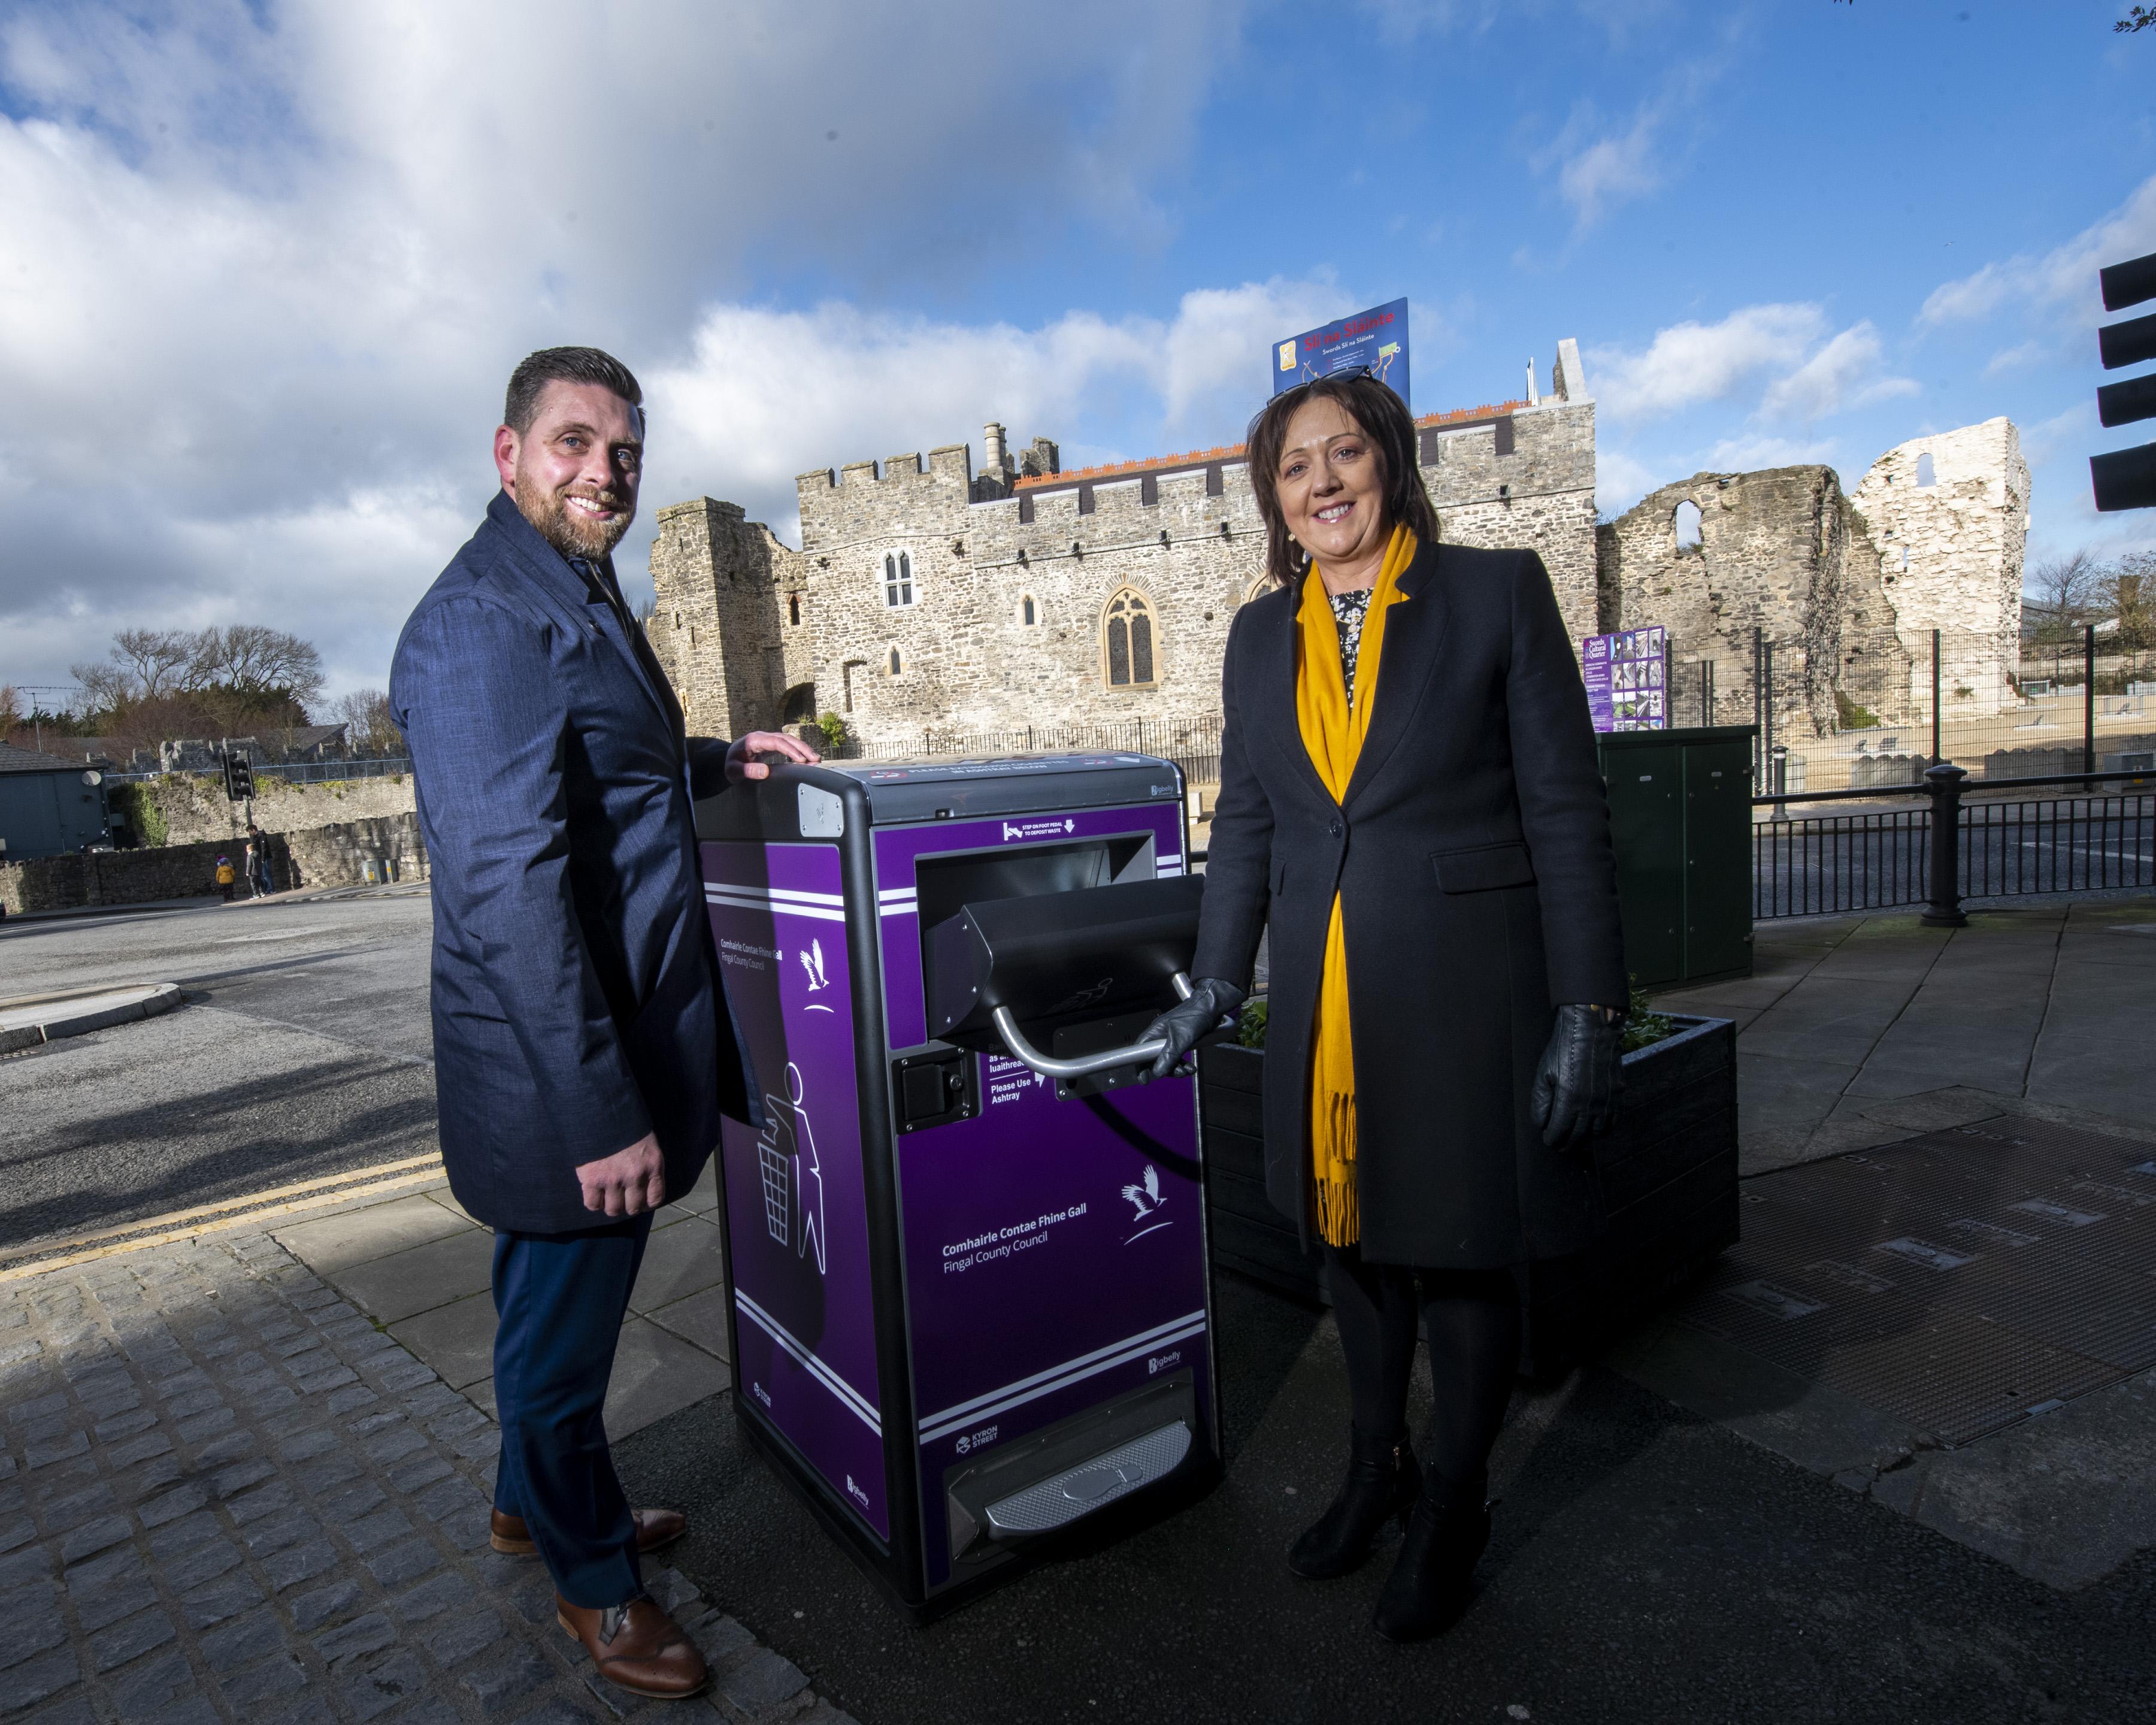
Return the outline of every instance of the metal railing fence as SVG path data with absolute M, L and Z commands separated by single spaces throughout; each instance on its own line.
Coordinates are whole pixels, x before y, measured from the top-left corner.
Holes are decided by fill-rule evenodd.
M 2050 775 L 1984 783 L 1983 800 L 1964 802 L 1964 769 L 1946 763 L 1928 770 L 1917 791 L 1929 806 L 1907 807 L 1910 788 L 1796 793 L 1755 797 L 1753 805 L 1774 809 L 1774 819 L 1754 824 L 1753 839 L 1754 920 L 1922 905 L 1928 925 L 1953 927 L 1966 922 L 1962 900 L 2156 886 L 2156 792 L 2147 773 L 2128 772 Z M 1788 817 L 1789 805 L 1891 798 L 1905 805 L 1884 810 Z M 2022 798 L 1994 793 L 2024 785 L 2087 787 L 2093 794 Z
M 253 763 L 251 772 L 254 778 L 279 778 L 291 783 L 314 783 L 410 774 L 413 766 L 408 757 L 394 757 L 372 759 Z M 119 783 L 144 782 L 167 775 L 153 771 L 112 771 L 104 773 L 105 782 Z M 221 768 L 214 764 L 205 768 L 187 767 L 172 769 L 177 773 L 217 776 Z

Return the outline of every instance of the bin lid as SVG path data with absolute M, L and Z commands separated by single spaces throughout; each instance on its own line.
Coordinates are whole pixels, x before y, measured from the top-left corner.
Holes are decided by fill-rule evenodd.
M 827 761 L 815 767 L 775 765 L 769 778 L 698 802 L 696 811 L 699 835 L 706 839 L 758 837 L 753 806 L 768 798 L 782 822 L 789 818 L 797 786 L 811 785 L 847 798 L 865 797 L 870 825 L 906 824 L 930 820 L 1066 811 L 1154 801 L 1180 802 L 1184 788 L 1182 773 L 1171 761 L 1137 752 L 1024 752 L 992 757 Z
M 937 818 L 1047 811 L 1153 800 L 1178 800 L 1183 793 L 1180 773 L 1170 761 L 1135 752 L 1091 752 L 899 761 L 845 761 L 824 763 L 827 770 L 853 778 L 867 794 L 872 823 L 881 825 Z

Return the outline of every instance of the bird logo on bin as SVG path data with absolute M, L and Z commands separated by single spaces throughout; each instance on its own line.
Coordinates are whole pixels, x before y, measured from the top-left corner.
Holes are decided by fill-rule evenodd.
M 764 1098 L 766 1122 L 757 1146 L 767 1235 L 783 1247 L 793 1245 L 798 1257 L 806 1259 L 813 1252 L 819 1276 L 827 1271 L 827 1231 L 824 1220 L 823 1180 L 809 1122 L 802 1103 L 805 1087 L 797 1065 L 788 1063 L 788 1101 L 767 1093 Z
M 1147 1163 L 1141 1182 L 1126 1184 L 1122 1189 L 1122 1197 L 1134 1205 L 1134 1221 L 1138 1224 L 1135 1232 L 1126 1239 L 1126 1245 L 1150 1232 L 1171 1224 L 1173 1219 L 1158 1219 L 1158 1214 L 1168 1200 L 1162 1192 L 1158 1168 Z

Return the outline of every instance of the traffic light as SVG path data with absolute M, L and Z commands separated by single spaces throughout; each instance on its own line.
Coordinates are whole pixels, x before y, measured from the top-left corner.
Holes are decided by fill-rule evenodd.
M 244 757 L 228 754 L 224 762 L 225 784 L 228 799 L 236 802 L 251 799 L 253 790 L 251 765 Z
M 2091 458 L 2096 507 L 2102 511 L 2156 506 L 2156 443 Z M 2100 358 L 2104 369 L 2112 370 L 2156 358 L 2156 312 L 2100 327 Z M 2100 387 L 2097 394 L 2100 424 L 2107 428 L 2156 417 L 2156 372 Z M 2156 297 L 2156 253 L 2100 270 L 2104 309 L 2114 311 Z

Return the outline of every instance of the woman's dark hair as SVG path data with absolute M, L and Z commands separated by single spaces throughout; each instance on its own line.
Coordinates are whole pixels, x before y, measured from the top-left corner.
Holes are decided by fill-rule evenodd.
M 1317 378 L 1276 396 L 1251 422 L 1245 442 L 1252 487 L 1268 533 L 1266 573 L 1276 585 L 1289 585 L 1301 575 L 1309 560 L 1290 539 L 1277 493 L 1277 474 L 1290 420 L 1306 403 L 1320 399 L 1337 400 L 1368 437 L 1379 459 L 1383 477 L 1383 506 L 1391 524 L 1405 524 L 1424 546 L 1438 542 L 1439 519 L 1424 487 L 1417 456 L 1415 428 L 1406 405 L 1394 391 L 1363 372 Z
M 505 399 L 504 424 L 521 435 L 531 429 L 544 387 L 553 380 L 590 383 L 605 388 L 641 412 L 641 388 L 626 366 L 600 349 L 583 347 L 563 347 L 536 351 L 520 362 L 511 375 Z

